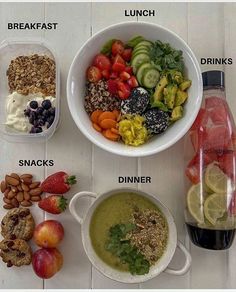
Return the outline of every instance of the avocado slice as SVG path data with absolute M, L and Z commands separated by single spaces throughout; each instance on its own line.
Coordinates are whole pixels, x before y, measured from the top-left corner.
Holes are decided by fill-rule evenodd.
M 180 119 L 181 117 L 182 119 L 183 113 L 183 108 L 182 106 L 178 106 L 174 108 L 171 115 L 171 122 L 174 122 Z
M 181 83 L 179 87 L 180 89 L 180 90 L 184 91 L 190 87 L 192 82 L 190 81 L 192 80 L 185 80 L 185 81 Z
M 155 89 L 155 91 L 153 97 L 154 101 L 161 101 L 163 98 L 163 91 L 166 86 L 167 86 L 168 82 L 166 75 L 165 77 L 164 75 L 158 83 Z
M 176 95 L 175 106 L 179 106 L 183 104 L 187 99 L 188 97 L 188 93 L 185 91 L 179 90 L 179 88 Z
M 173 109 L 174 108 L 176 95 L 178 88 L 176 84 L 171 84 L 167 86 L 166 95 L 164 97 L 164 102 L 169 109 Z

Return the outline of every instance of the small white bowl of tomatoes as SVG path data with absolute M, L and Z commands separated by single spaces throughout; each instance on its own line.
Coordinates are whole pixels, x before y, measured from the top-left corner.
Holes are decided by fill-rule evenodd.
M 91 142 L 105 150 L 118 155 L 133 157 L 138 157 L 150 155 L 163 151 L 174 144 L 185 135 L 193 123 L 197 115 L 201 105 L 202 97 L 202 84 L 201 71 L 197 60 L 194 54 L 185 41 L 173 32 L 161 26 L 153 24 L 141 22 L 126 22 L 113 25 L 97 33 L 87 41 L 77 53 L 71 65 L 68 76 L 67 83 L 67 98 L 70 111 L 73 119 L 80 130 Z M 140 87 L 141 82 L 149 93 L 160 78 L 158 70 L 149 64 L 149 60 L 147 54 L 147 50 L 150 44 L 154 43 L 156 40 L 169 45 L 177 50 L 182 51 L 183 67 L 183 72 L 191 82 L 191 87 L 188 88 L 188 98 L 184 105 L 184 113 L 181 119 L 166 128 L 157 135 L 151 135 L 151 138 L 139 145 L 127 145 L 121 141 L 123 139 L 115 139 L 119 134 L 115 128 L 115 123 L 110 120 L 114 119 L 117 124 L 120 118 L 117 115 L 116 104 L 120 102 L 123 104 L 126 99 L 132 94 L 133 90 Z M 103 113 L 106 120 L 105 122 L 100 118 L 103 122 L 96 128 L 91 121 L 91 115 L 94 109 L 85 109 L 85 97 L 86 85 L 88 82 L 96 84 L 106 82 L 106 86 L 110 94 L 114 94 L 115 98 L 111 102 L 104 111 L 111 114 Z M 133 104 L 140 116 L 142 111 L 149 109 L 150 105 L 146 103 L 144 94 L 143 100 L 136 100 L 126 104 L 126 108 Z M 136 48 L 124 46 L 131 39 L 136 35 L 142 36 L 146 39 Z M 100 129 L 101 124 L 105 127 L 102 131 L 102 136 Z M 163 124 L 166 116 L 166 114 L 163 114 L 162 120 Z M 139 70 L 142 64 L 144 70 Z M 114 110 L 114 117 L 111 115 Z M 106 49 L 110 51 L 108 55 Z M 138 74 L 138 70 L 143 73 Z M 103 104 L 103 99 L 99 104 Z M 111 42 L 112 46 L 108 43 Z

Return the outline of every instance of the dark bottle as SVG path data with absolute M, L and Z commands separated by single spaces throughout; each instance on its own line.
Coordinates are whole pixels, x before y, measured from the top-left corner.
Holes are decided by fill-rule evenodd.
M 230 247 L 234 239 L 236 226 L 236 193 L 235 189 L 236 183 L 236 130 L 233 118 L 225 97 L 224 74 L 222 71 L 207 71 L 202 74 L 204 90 L 204 97 L 201 109 L 185 140 L 185 154 L 187 163 L 185 171 L 187 185 L 186 198 L 185 219 L 189 235 L 193 243 L 198 246 L 204 248 L 218 250 L 226 249 Z

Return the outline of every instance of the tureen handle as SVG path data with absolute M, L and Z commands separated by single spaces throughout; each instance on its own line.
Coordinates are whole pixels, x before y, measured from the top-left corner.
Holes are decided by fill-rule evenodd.
M 191 264 L 192 261 L 191 256 L 189 252 L 186 248 L 182 243 L 178 241 L 177 246 L 184 254 L 186 259 L 185 262 L 184 267 L 183 267 L 180 269 L 179 270 L 167 268 L 165 271 L 166 273 L 174 275 L 183 275 L 188 272 L 189 268 L 190 268 Z
M 83 191 L 84 192 L 80 192 L 74 195 L 70 202 L 69 207 L 70 212 L 75 219 L 81 224 L 83 223 L 83 219 L 78 213 L 78 209 L 77 211 L 76 205 L 78 200 L 83 197 L 87 197 L 96 198 L 97 196 L 97 194 L 96 193 Z

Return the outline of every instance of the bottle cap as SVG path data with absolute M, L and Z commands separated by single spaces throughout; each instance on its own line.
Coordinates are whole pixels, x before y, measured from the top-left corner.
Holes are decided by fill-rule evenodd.
M 207 71 L 202 73 L 203 85 L 203 87 L 225 87 L 225 81 L 224 72 L 219 70 L 213 70 L 211 71 Z

